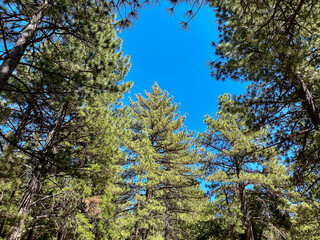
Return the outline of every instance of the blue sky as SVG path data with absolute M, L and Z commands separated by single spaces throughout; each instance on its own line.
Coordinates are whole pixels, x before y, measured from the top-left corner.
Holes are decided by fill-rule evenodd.
M 187 113 L 187 119 L 185 123 L 189 130 L 204 131 L 206 127 L 203 125 L 204 115 L 208 114 L 214 117 L 217 110 L 218 96 L 225 93 L 238 94 L 245 92 L 245 84 L 239 82 L 227 81 L 223 82 L 217 81 L 210 76 L 210 70 L 207 64 L 208 60 L 215 60 L 214 50 L 210 42 L 218 40 L 217 24 L 215 22 L 213 10 L 208 7 L 201 8 L 194 20 L 190 22 L 188 31 L 182 30 L 179 23 L 183 18 L 184 11 L 189 9 L 187 5 L 180 5 L 176 10 L 175 16 L 171 16 L 166 12 L 165 8 L 171 5 L 162 3 L 161 6 L 156 6 L 140 11 L 139 19 L 135 22 L 135 26 L 127 30 L 122 31 L 119 35 L 123 40 L 123 48 L 124 54 L 130 54 L 132 66 L 126 80 L 135 82 L 129 94 L 131 97 L 135 94 L 145 90 L 150 91 L 153 84 L 156 81 L 162 89 L 167 91 L 174 97 L 174 101 L 181 104 L 180 109 L 181 114 Z

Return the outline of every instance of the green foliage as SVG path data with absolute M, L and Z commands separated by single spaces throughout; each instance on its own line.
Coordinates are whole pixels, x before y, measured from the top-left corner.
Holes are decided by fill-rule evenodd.
M 295 197 L 290 200 L 299 206 L 306 204 L 314 209 L 308 213 L 317 213 L 318 209 L 314 201 L 319 201 L 319 125 L 320 121 L 319 106 L 319 34 L 319 1 L 288 1 L 284 0 L 264 1 L 244 1 L 232 0 L 228 1 L 212 0 L 211 4 L 216 10 L 221 36 L 220 42 L 216 46 L 216 52 L 220 57 L 213 65 L 213 75 L 222 80 L 229 77 L 235 80 L 251 81 L 247 94 L 236 99 L 243 107 L 248 105 L 246 123 L 254 131 L 264 126 L 271 126 L 268 137 L 270 145 L 277 146 L 283 158 L 290 165 L 289 169 L 293 173 L 292 182 L 296 187 L 301 197 L 298 201 Z M 293 219 L 298 219 L 299 224 L 293 226 L 296 230 L 294 237 L 301 238 L 319 238 L 316 225 L 309 224 L 310 229 L 299 235 L 300 229 L 306 229 L 302 223 L 304 216 L 302 208 L 298 207 Z
M 287 156 L 287 161 L 295 164 L 296 179 L 302 181 L 308 169 L 319 169 L 318 155 L 319 151 L 318 133 L 319 119 L 319 66 L 318 56 L 319 42 L 319 3 L 314 1 L 249 1 L 217 1 L 213 0 L 211 5 L 216 8 L 220 26 L 221 39 L 216 48 L 216 52 L 221 58 L 213 65 L 214 69 L 213 75 L 220 79 L 228 77 L 237 80 L 246 80 L 253 82 L 245 96 L 241 96 L 237 99 L 242 105 L 251 106 L 248 110 L 249 124 L 252 128 L 268 125 L 273 128 L 271 139 Z
M 119 224 L 125 227 L 127 232 L 126 237 L 134 239 L 189 239 L 190 235 L 188 226 L 196 220 L 201 208 L 204 196 L 199 187 L 199 183 L 196 178 L 200 173 L 197 167 L 199 159 L 192 147 L 192 134 L 187 131 L 183 124 L 185 117 L 179 116 L 178 105 L 172 102 L 172 98 L 155 83 L 150 94 L 145 92 L 146 96 L 136 95 L 136 101 L 130 103 L 134 120 L 132 127 L 132 140 L 126 142 L 128 160 L 124 168 L 125 183 L 129 189 L 122 198 L 126 201 L 123 207 L 124 214 L 118 218 Z
M 78 224 L 78 239 L 83 240 L 94 240 L 95 238 L 94 234 L 91 233 L 91 230 L 93 227 L 89 222 L 87 218 L 86 218 L 81 214 L 77 214 L 76 217 Z
M 224 239 L 232 239 L 228 233 L 232 230 L 227 228 L 225 228 L 229 225 L 225 223 L 224 224 L 223 219 L 212 219 L 214 220 L 199 221 L 191 225 L 191 232 L 195 239 L 198 240 L 205 240 Z
M 10 90 L 1 94 L 2 103 L 1 108 L 5 114 L 1 122 L 1 129 L 5 131 L 7 142 L 3 141 L 4 151 L 1 155 L 1 168 L 11 170 L 11 175 L 5 173 L 1 179 L 1 193 L 3 197 L 0 213 L 3 217 L 1 221 L 0 235 L 5 236 L 15 231 L 26 236 L 30 239 L 49 239 L 55 236 L 68 239 L 75 235 L 84 238 L 94 235 L 94 239 L 103 239 L 107 234 L 109 221 L 114 209 L 112 203 L 116 190 L 114 183 L 118 177 L 119 163 L 124 156 L 120 148 L 128 121 L 125 116 L 126 110 L 116 107 L 123 93 L 128 90 L 131 84 L 121 82 L 129 68 L 128 58 L 122 56 L 120 39 L 116 38 L 112 17 L 104 16 L 101 22 L 101 16 L 91 9 L 87 11 L 90 25 L 85 25 L 83 36 L 91 40 L 86 42 L 74 36 L 66 35 L 53 41 L 47 41 L 38 47 L 41 51 L 28 55 L 23 64 L 19 66 L 10 82 Z M 98 198 L 96 209 L 99 213 L 92 215 L 91 211 L 87 211 L 83 202 L 91 199 Z M 30 184 L 37 175 L 35 189 L 31 191 Z M 30 204 L 23 207 L 25 197 Z M 23 226 L 17 230 L 11 226 Z M 20 96 L 15 92 L 21 92 Z M 22 233 L 23 229 L 28 229 Z
M 261 237 L 273 231 L 278 235 L 278 239 L 286 235 L 285 231 L 290 229 L 290 222 L 289 215 L 285 211 L 281 210 L 288 202 L 285 197 L 286 191 L 286 187 L 289 183 L 289 178 L 286 167 L 281 165 L 275 149 L 267 146 L 265 136 L 267 136 L 267 129 L 262 128 L 258 131 L 251 131 L 246 124 L 246 112 L 244 111 L 238 113 L 232 110 L 235 103 L 230 99 L 230 95 L 225 94 L 219 98 L 219 110 L 216 120 L 211 117 L 207 116 L 205 122 L 207 126 L 208 130 L 202 134 L 199 134 L 199 142 L 205 147 L 204 154 L 206 161 L 204 167 L 206 171 L 209 192 L 209 196 L 213 197 L 214 215 L 224 222 L 224 227 L 231 229 L 229 237 L 239 236 L 245 233 L 246 239 L 255 239 L 258 235 Z M 278 222 L 277 217 L 283 217 L 283 222 Z M 284 226 L 286 220 L 289 225 Z
M 15 239 L 148 239 L 153 240 L 168 239 L 257 239 L 320 239 L 319 142 L 320 109 L 319 104 L 319 35 L 320 7 L 318 1 L 278 0 L 267 1 L 211 0 L 210 4 L 216 11 L 222 37 L 215 51 L 220 57 L 213 65 L 213 75 L 222 80 L 227 78 L 251 82 L 247 94 L 232 99 L 226 94 L 220 97 L 217 118 L 206 116 L 207 131 L 198 135 L 199 148 L 194 143 L 194 133 L 187 131 L 184 122 L 186 116 L 181 116 L 173 99 L 155 83 L 150 93 L 138 94 L 135 101 L 131 100 L 130 107 L 121 107 L 120 99 L 132 84 L 121 82 L 129 68 L 129 58 L 122 56 L 120 39 L 115 36 L 113 11 L 130 6 L 131 12 L 117 25 L 128 26 L 137 15 L 137 10 L 145 4 L 138 1 L 105 2 L 101 1 L 11 1 L 0 1 L 2 41 L 0 49 L 3 62 L 12 57 L 5 48 L 10 47 L 20 39 L 35 17 L 40 16 L 31 32 L 9 81 L 0 81 L 0 238 Z M 206 178 L 209 204 L 200 188 L 200 178 Z M 191 20 L 194 15 L 191 9 L 187 15 Z

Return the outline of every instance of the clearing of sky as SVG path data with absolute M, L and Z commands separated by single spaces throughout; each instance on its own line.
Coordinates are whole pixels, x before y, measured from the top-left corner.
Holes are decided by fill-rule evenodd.
M 135 94 L 145 90 L 149 92 L 155 81 L 158 83 L 162 90 L 166 90 L 174 97 L 174 101 L 181 104 L 180 110 L 181 114 L 188 113 L 187 119 L 185 125 L 191 130 L 201 131 L 205 130 L 205 126 L 203 125 L 204 115 L 208 114 L 214 117 L 217 110 L 218 96 L 226 93 L 237 94 L 244 93 L 246 84 L 240 82 L 228 81 L 216 81 L 210 74 L 210 69 L 207 63 L 218 58 L 214 54 L 214 49 L 211 45 L 212 41 L 218 42 L 218 32 L 213 10 L 206 6 L 201 8 L 193 20 L 189 23 L 189 27 L 187 31 L 182 29 L 180 23 L 186 10 L 191 8 L 187 5 L 181 5 L 176 8 L 175 15 L 169 15 L 165 8 L 171 7 L 169 3 L 144 9 L 140 12 L 139 19 L 135 21 L 135 25 L 127 30 L 123 30 L 119 35 L 123 40 L 123 48 L 124 54 L 130 54 L 132 66 L 126 80 L 135 82 L 129 94 L 131 97 Z

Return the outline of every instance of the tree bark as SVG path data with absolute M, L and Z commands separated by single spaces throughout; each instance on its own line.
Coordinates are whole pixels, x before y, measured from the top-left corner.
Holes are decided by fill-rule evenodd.
M 21 239 L 22 233 L 24 229 L 26 219 L 29 215 L 35 195 L 37 194 L 41 187 L 41 179 L 43 175 L 42 171 L 44 170 L 46 162 L 44 158 L 43 163 L 40 163 L 38 167 L 34 170 L 29 181 L 28 187 L 24 194 L 23 198 L 22 198 L 18 212 L 18 215 L 20 218 L 18 225 L 12 228 L 7 240 L 17 240 Z M 67 112 L 68 107 L 68 103 L 65 103 L 60 109 L 58 113 L 52 129 L 48 134 L 43 150 L 46 151 L 47 148 L 52 146 L 57 135 L 58 131 L 62 125 Z
M 25 192 L 20 205 L 18 212 L 18 216 L 21 217 L 18 226 L 12 228 L 12 229 L 7 239 L 8 240 L 19 240 L 21 237 L 22 233 L 24 229 L 26 219 L 28 216 L 30 212 L 32 203 L 33 203 L 33 198 L 40 188 L 41 184 L 40 183 L 41 174 L 39 173 L 35 175 L 32 175 L 28 185 L 28 189 Z
M 33 224 L 27 235 L 27 240 L 32 240 L 33 234 L 35 223 L 33 223 Z
M 7 161 L 8 159 L 12 154 L 14 150 L 15 145 L 19 143 L 21 136 L 23 133 L 25 129 L 28 122 L 29 117 L 32 109 L 33 109 L 33 105 L 31 104 L 30 103 L 24 113 L 22 118 L 18 125 L 18 126 L 13 136 L 11 136 L 11 142 L 7 143 L 3 151 L 4 152 L 4 156 L 3 161 Z M 0 225 L 0 235 L 2 232 L 3 228 L 5 224 L 6 218 L 3 218 Z M 15 190 L 12 190 L 10 200 L 12 200 L 15 194 Z M 4 194 L 3 191 L 1 196 L 4 196 L 5 192 Z M 1 201 L 3 199 L 0 199 L 0 203 Z
M 241 209 L 243 216 L 243 222 L 245 226 L 245 230 L 246 240 L 254 240 L 254 236 L 250 214 L 248 207 L 248 201 L 246 195 L 246 190 L 244 184 L 240 183 L 239 183 L 239 191 L 241 203 Z
M 229 207 L 229 202 L 227 193 L 225 189 L 223 189 L 224 191 L 226 203 L 227 207 L 228 205 L 227 209 L 230 216 L 232 216 L 232 213 Z M 231 235 L 234 240 L 237 240 L 238 238 L 235 231 L 235 225 L 232 225 L 231 228 Z
M 31 41 L 35 34 L 43 16 L 44 9 L 47 5 L 47 1 L 45 1 L 44 6 L 39 12 L 31 17 L 30 21 L 23 31 L 20 37 L 16 42 L 12 49 L 9 52 L 0 66 L 0 93 L 3 91 L 6 86 L 9 79 L 19 63 L 25 52 L 27 48 L 31 43 Z
M 302 103 L 304 109 L 307 113 L 312 122 L 313 126 L 316 128 L 318 128 L 320 124 L 320 115 L 319 108 L 315 102 L 313 97 L 307 85 L 304 80 L 300 77 L 296 75 L 294 75 L 294 81 L 295 87 L 297 91 L 302 102 Z
M 134 240 L 139 240 L 139 225 L 138 220 L 135 225 L 135 231 L 134 236 Z
M 34 105 L 29 103 L 29 104 L 24 113 L 23 112 L 23 117 L 22 117 L 14 134 L 11 138 L 10 141 L 12 142 L 7 143 L 4 149 L 4 153 L 5 153 L 4 159 L 6 159 L 11 156 L 15 147 L 20 141 L 21 137 L 24 132 L 29 120 L 31 112 L 32 112 Z

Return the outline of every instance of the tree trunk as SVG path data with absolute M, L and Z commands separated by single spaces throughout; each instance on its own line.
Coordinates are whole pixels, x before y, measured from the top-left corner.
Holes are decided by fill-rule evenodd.
M 243 221 L 245 228 L 245 230 L 246 240 L 254 240 L 254 236 L 250 214 L 248 207 L 248 201 L 246 195 L 246 190 L 244 184 L 240 183 L 239 184 L 239 191 L 241 203 L 241 209 L 243 216 Z
M 27 240 L 32 240 L 34 229 L 35 224 L 34 222 L 31 228 L 28 233 L 27 238 Z
M 36 194 L 39 190 L 41 185 L 40 182 L 41 175 L 42 174 L 38 173 L 36 174 L 32 174 L 31 178 L 29 182 L 27 190 L 25 192 L 23 197 L 18 211 L 18 215 L 20 218 L 18 225 L 18 226 L 12 228 L 11 232 L 7 238 L 7 240 L 19 240 L 21 237 L 22 233 L 24 229 L 26 219 L 29 215 L 33 201 L 33 199 Z
M 165 240 L 170 240 L 171 234 L 170 218 L 170 212 L 169 205 L 167 201 L 167 199 L 165 199 L 166 203 L 165 221 Z
M 246 239 L 249 240 L 254 240 L 253 228 L 252 227 L 251 223 L 247 222 L 245 233 L 246 235 Z
M 232 213 L 229 207 L 229 202 L 228 195 L 226 191 L 227 190 L 223 188 L 224 193 L 225 197 L 226 205 L 228 206 L 227 209 L 230 216 L 232 216 Z M 231 234 L 230 234 L 234 240 L 237 240 L 238 238 L 235 231 L 235 226 L 234 223 L 231 227 Z M 222 188 L 222 185 L 221 186 Z
M 20 218 L 18 226 L 12 228 L 10 234 L 7 238 L 7 240 L 18 240 L 20 239 L 25 226 L 26 219 L 29 215 L 33 201 L 34 196 L 37 194 L 41 187 L 41 179 L 42 175 L 41 171 L 43 171 L 46 163 L 45 159 L 42 159 L 43 162 L 38 165 L 33 171 L 27 188 L 21 201 L 21 203 L 18 211 L 18 215 Z M 65 103 L 60 109 L 58 113 L 52 129 L 48 134 L 43 149 L 44 152 L 46 152 L 47 148 L 53 146 L 57 134 L 59 129 L 62 125 L 67 112 L 68 107 L 68 103 Z
M 303 79 L 295 74 L 294 79 L 295 87 L 297 91 L 302 102 L 303 107 L 304 109 L 307 113 L 312 122 L 314 127 L 318 128 L 320 124 L 320 113 L 319 108 L 315 102 L 313 97 L 307 85 Z
M 8 81 L 14 71 L 19 63 L 25 52 L 27 48 L 31 43 L 31 41 L 36 32 L 39 25 L 43 16 L 44 9 L 46 8 L 48 4 L 46 0 L 41 10 L 36 14 L 31 17 L 30 21 L 23 31 L 20 37 L 17 41 L 13 47 L 9 52 L 0 66 L 0 94 L 7 84 Z
M 139 231 L 140 233 L 139 221 L 136 221 L 135 226 L 134 240 L 139 240 Z M 137 206 L 137 211 L 136 211 L 137 213 L 140 209 L 140 201 L 138 201 Z M 141 186 L 138 191 L 139 196 L 141 193 Z
M 9 138 L 10 142 L 7 143 L 4 149 L 4 158 L 7 162 L 8 159 L 12 154 L 16 146 L 20 141 L 21 137 L 24 132 L 27 125 L 29 121 L 30 115 L 34 107 L 34 105 L 30 103 L 28 103 L 28 106 L 23 114 L 23 117 L 22 117 L 14 134 Z
M 135 225 L 135 231 L 134 236 L 134 240 L 139 240 L 139 225 L 138 220 Z
M 19 143 L 21 135 L 22 135 L 28 122 L 29 117 L 32 109 L 33 109 L 33 105 L 31 104 L 29 104 L 29 105 L 24 113 L 22 118 L 18 125 L 17 129 L 14 134 L 11 138 L 10 141 L 12 142 L 7 143 L 4 149 L 4 157 L 3 161 L 7 161 L 8 159 L 12 154 L 14 150 L 15 145 Z M 5 224 L 6 218 L 2 220 L 0 226 L 0 235 L 2 232 L 2 230 Z M 10 200 L 12 200 L 15 194 L 15 190 L 12 190 Z

